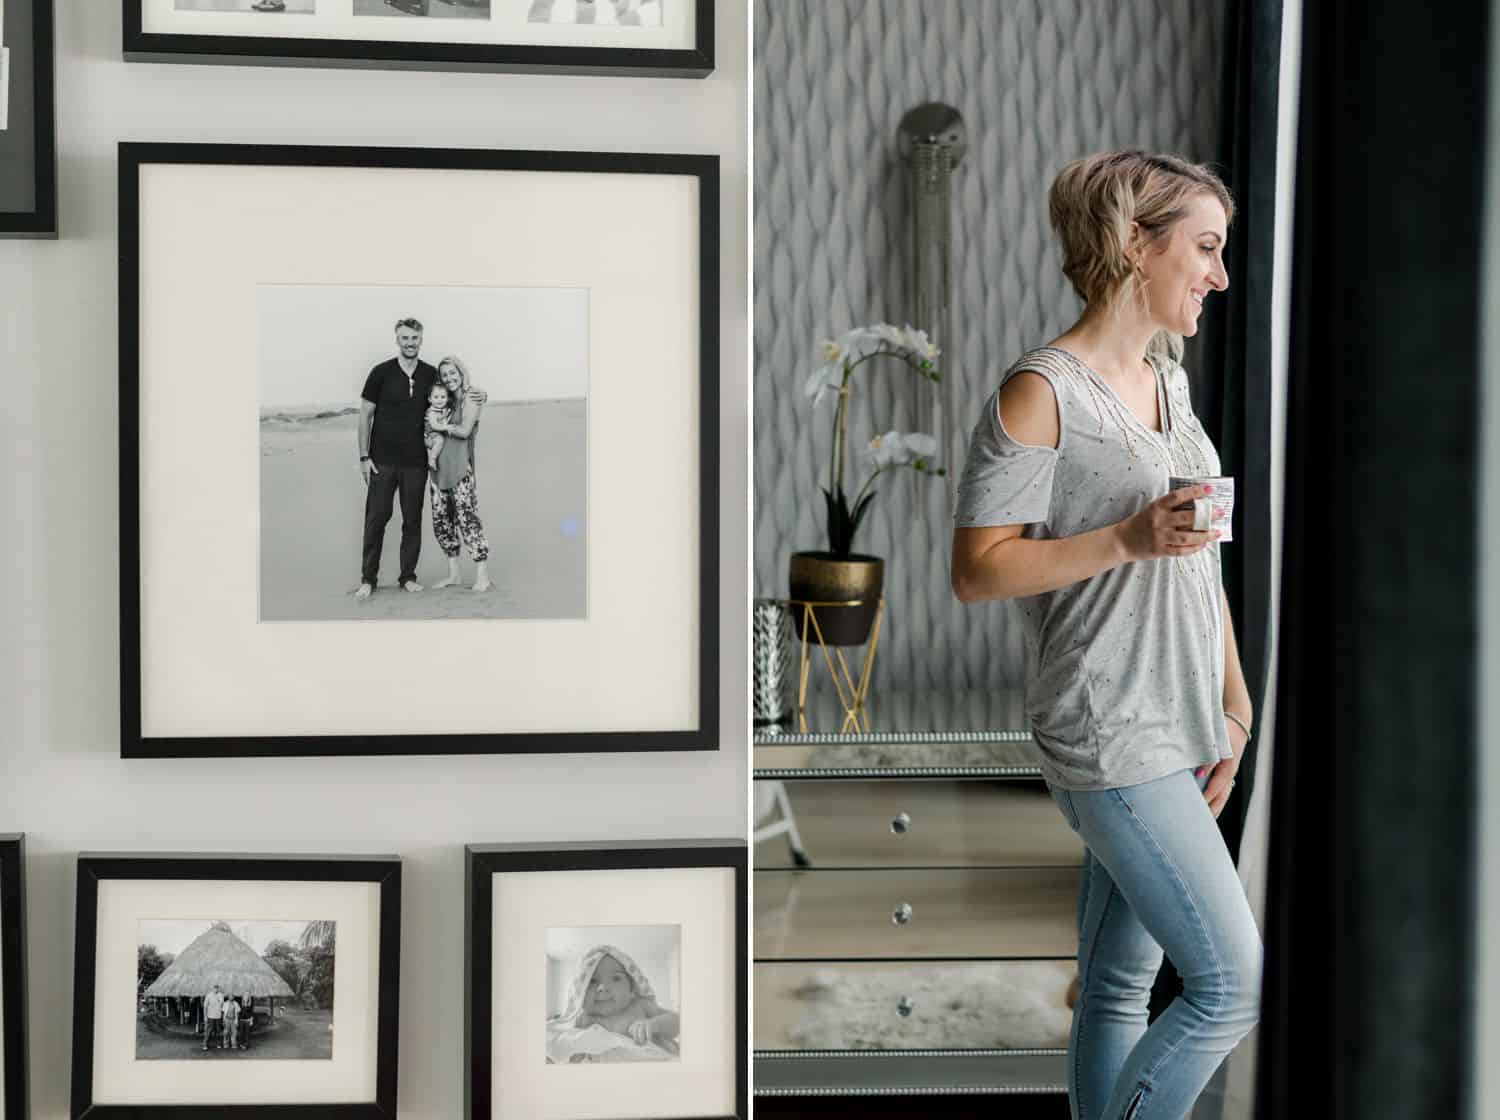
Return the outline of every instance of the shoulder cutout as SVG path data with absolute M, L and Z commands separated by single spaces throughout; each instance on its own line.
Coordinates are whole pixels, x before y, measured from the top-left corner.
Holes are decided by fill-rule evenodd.
M 1056 449 L 1059 443 L 1060 419 L 1055 391 L 1046 376 L 1032 370 L 1022 369 L 1013 374 L 999 391 L 997 402 L 997 420 L 1003 433 L 1019 444 Z

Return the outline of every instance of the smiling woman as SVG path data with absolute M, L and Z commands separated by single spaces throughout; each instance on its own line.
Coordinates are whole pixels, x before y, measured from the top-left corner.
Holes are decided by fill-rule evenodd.
M 1225 185 L 1207 168 L 1173 157 L 1127 149 L 1078 159 L 1059 172 L 1049 195 L 1049 216 L 1063 248 L 1063 271 L 1086 307 L 1072 328 L 1014 362 L 984 404 L 971 439 L 954 519 L 953 590 L 966 603 L 1018 598 L 1026 646 L 1026 703 L 1044 778 L 1067 824 L 1085 843 L 1078 959 L 1082 963 L 1067 1070 L 1074 1115 L 1131 1116 L 1150 1098 L 1152 1115 L 1185 1115 L 1219 1064 L 1257 1020 L 1262 948 L 1254 917 L 1215 819 L 1230 795 L 1252 717 L 1220 579 L 1219 528 L 1194 528 L 1195 511 L 1177 508 L 1209 494 L 1208 484 L 1170 489 L 1172 477 L 1202 479 L 1220 474 L 1218 453 L 1193 413 L 1181 357 L 1183 336 L 1195 335 L 1204 297 L 1229 286 L 1221 256 L 1234 206 Z M 1187 991 L 1147 1028 L 1148 998 L 1165 950 L 1183 976 Z

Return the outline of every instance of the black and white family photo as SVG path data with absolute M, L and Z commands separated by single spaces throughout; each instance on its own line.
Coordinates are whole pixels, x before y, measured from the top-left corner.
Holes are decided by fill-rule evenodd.
M 561 927 L 545 931 L 547 1007 L 545 1054 L 548 1064 L 672 1061 L 680 1059 L 680 990 L 681 928 L 675 925 Z
M 586 618 L 588 294 L 584 289 L 387 287 L 268 285 L 259 288 L 260 364 L 260 621 Z
M 328 1059 L 332 1058 L 335 984 L 336 923 L 331 921 L 255 921 L 147 920 L 138 924 L 136 1060 L 276 1059 Z
M 663 0 L 530 0 L 529 23 L 582 24 L 658 27 L 662 24 Z
M 354 0 L 353 13 L 357 16 L 403 16 L 427 18 L 478 19 L 486 20 L 490 18 L 491 0 Z
M 318 0 L 175 0 L 175 9 L 179 11 L 286 13 L 293 14 L 316 14 Z

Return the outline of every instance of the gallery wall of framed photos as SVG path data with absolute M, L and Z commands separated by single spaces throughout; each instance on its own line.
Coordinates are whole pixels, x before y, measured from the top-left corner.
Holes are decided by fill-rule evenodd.
M 34 1120 L 69 1117 L 73 1058 L 74 921 L 79 852 L 400 855 L 402 870 L 398 1115 L 413 1120 L 451 1120 L 463 1111 L 465 844 L 606 843 L 746 835 L 748 514 L 748 20 L 744 0 L 716 0 L 712 72 L 702 79 L 127 62 L 120 3 L 55 5 L 59 212 L 67 216 L 62 241 L 0 241 L 0 314 L 10 359 L 5 500 L 10 523 L 0 585 L 0 833 L 26 833 L 29 1089 Z M 190 757 L 122 757 L 121 461 L 119 143 L 666 154 L 716 159 L 718 305 L 699 309 L 715 328 L 718 381 L 716 596 L 702 604 L 718 629 L 715 735 L 710 749 L 543 751 L 392 753 L 256 758 L 208 743 Z M 145 500 L 167 524 L 229 466 L 229 447 L 253 450 L 235 469 L 282 470 L 292 445 L 320 446 L 320 404 L 355 402 L 360 385 L 326 400 L 313 370 L 327 368 L 309 320 L 346 350 L 347 380 L 360 383 L 398 348 L 396 320 L 424 322 L 423 361 L 459 354 L 488 400 L 486 425 L 539 455 L 563 445 L 582 392 L 527 389 L 509 367 L 565 368 L 577 349 L 578 297 L 564 291 L 544 307 L 471 284 L 481 254 L 504 252 L 475 238 L 463 269 L 429 267 L 472 201 L 437 188 L 415 196 L 359 199 L 379 267 L 338 277 L 341 292 L 290 290 L 320 280 L 293 270 L 240 320 L 264 324 L 249 356 L 195 318 L 151 320 L 184 363 L 163 387 L 183 409 L 139 433 L 153 468 Z M 501 477 L 502 443 L 475 443 L 491 575 L 497 585 L 530 555 L 538 598 L 513 600 L 516 615 L 541 602 L 543 618 L 402 619 L 396 649 L 373 640 L 330 651 L 292 649 L 283 663 L 299 677 L 298 735 L 308 732 L 324 682 L 368 679 L 386 703 L 394 682 L 444 714 L 488 699 L 474 650 L 444 627 L 563 628 L 577 623 L 578 583 L 568 549 L 629 518 L 599 504 L 574 521 L 556 510 L 557 560 L 535 561 L 534 540 L 505 537 L 512 515 Z M 290 524 L 277 539 L 288 555 L 231 555 L 201 533 L 172 540 L 172 560 L 147 552 L 170 603 L 174 578 L 210 593 L 256 571 L 245 605 L 271 627 L 368 625 L 335 617 L 349 602 L 270 601 L 277 564 L 314 564 L 324 545 L 314 527 Z M 183 183 L 200 219 L 247 230 L 253 216 L 322 206 L 292 183 L 266 180 L 233 198 L 212 186 Z M 660 586 L 649 555 L 630 555 L 637 579 L 609 586 L 628 614 L 656 621 L 642 649 L 693 629 L 679 585 Z M 357 524 L 366 491 L 352 429 L 327 436 L 338 457 L 330 474 L 288 492 L 283 514 L 320 488 Z M 579 660 L 555 634 L 548 663 L 525 668 L 558 683 L 553 728 L 576 727 L 593 696 Z M 699 474 L 686 446 L 623 441 L 608 463 L 615 482 L 645 469 Z M 609 193 L 581 199 L 579 228 L 631 230 L 651 201 Z M 633 733 L 691 725 L 646 714 L 647 698 L 621 693 L 600 729 Z M 237 677 L 225 650 L 202 650 L 200 667 L 247 711 L 256 708 L 255 682 Z M 388 306 L 374 287 L 455 288 L 443 314 Z M 399 509 L 379 567 L 375 606 L 398 605 Z M 582 477 L 562 458 L 546 460 L 547 501 L 565 502 Z M 494 324 L 527 323 L 524 357 L 495 353 Z M 428 595 L 443 576 L 443 551 L 426 539 L 416 571 Z M 343 595 L 357 589 L 364 557 L 356 547 L 331 567 Z M 247 411 L 221 394 L 237 364 L 257 378 Z M 696 700 L 695 654 L 672 661 L 673 694 Z M 650 689 L 650 660 L 621 639 L 619 666 Z M 670 510 L 656 500 L 637 511 L 667 548 Z M 146 930 L 185 949 L 214 929 Z M 330 915 L 290 903 L 275 921 L 309 923 Z M 480 581 L 468 545 L 459 554 L 461 589 Z M 203 700 L 203 680 L 181 683 L 182 712 Z M 212 307 L 242 297 L 203 289 Z M 533 249 L 555 235 L 535 222 Z M 142 411 L 169 404 L 148 389 Z M 305 390 L 272 399 L 270 385 Z M 174 697 L 170 675 L 153 695 Z M 271 416 L 283 404 L 311 411 Z M 633 548 L 653 547 L 649 529 Z

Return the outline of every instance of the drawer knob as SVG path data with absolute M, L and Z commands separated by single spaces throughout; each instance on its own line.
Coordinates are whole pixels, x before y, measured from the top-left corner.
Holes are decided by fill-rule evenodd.
M 914 1002 L 907 996 L 903 996 L 898 1000 L 897 1009 L 898 1014 L 904 1018 L 910 1016 L 914 1009 Z
M 890 825 L 891 832 L 898 835 L 903 835 L 909 831 L 911 827 L 911 819 L 908 813 L 903 811 L 893 818 Z
M 898 925 L 904 925 L 910 922 L 913 916 L 913 908 L 909 903 L 903 902 L 896 906 L 892 913 L 892 922 Z

